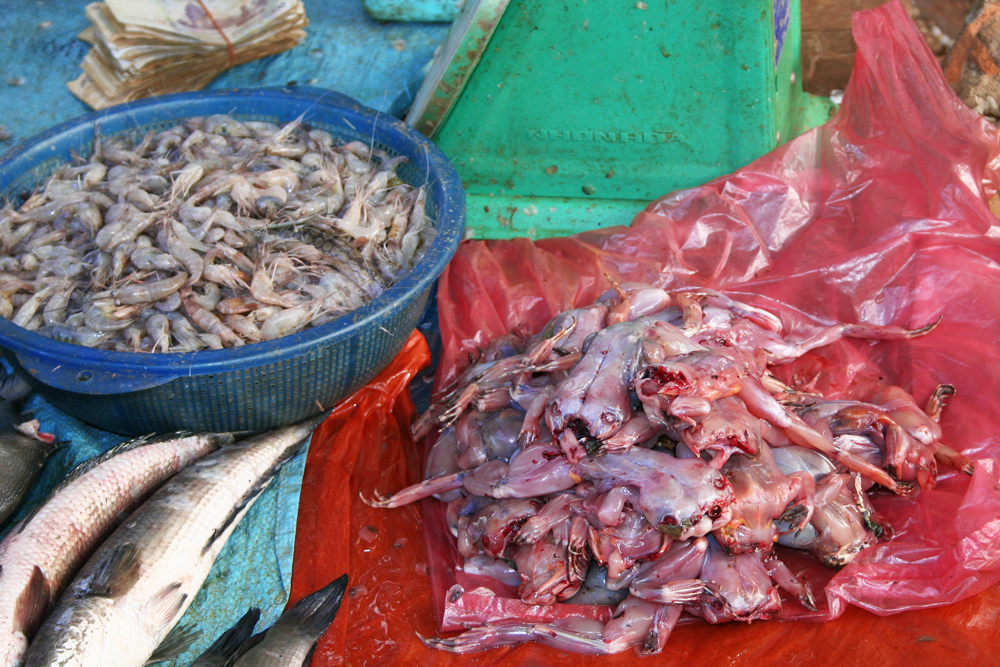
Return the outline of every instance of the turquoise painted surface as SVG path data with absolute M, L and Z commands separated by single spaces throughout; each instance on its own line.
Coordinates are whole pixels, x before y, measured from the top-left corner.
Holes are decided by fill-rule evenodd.
M 422 77 L 421 72 L 448 31 L 448 23 L 401 23 L 379 22 L 364 12 L 361 0 L 303 0 L 310 21 L 305 42 L 290 51 L 239 66 L 218 76 L 209 89 L 282 85 L 291 81 L 340 91 L 373 108 L 391 113 L 408 100 L 408 90 L 414 90 Z M 83 14 L 86 0 L 32 0 L 24 3 L 0 2 L 5 14 L 0 35 L 0 124 L 15 136 L 0 143 L 0 153 L 45 128 L 91 110 L 71 94 L 64 84 L 80 75 L 79 65 L 89 47 L 76 36 L 89 25 Z
M 463 4 L 464 0 L 363 0 L 363 5 L 367 13 L 374 18 L 385 21 L 451 21 L 455 19 Z

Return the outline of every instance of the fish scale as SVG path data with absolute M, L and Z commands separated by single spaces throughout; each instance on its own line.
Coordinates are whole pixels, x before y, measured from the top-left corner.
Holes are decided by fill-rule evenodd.
M 187 609 L 236 525 L 286 460 L 291 459 L 324 415 L 220 449 L 179 473 L 139 508 L 92 556 L 33 641 L 25 662 L 26 667 L 57 665 L 72 667 L 106 665 L 141 667 L 151 656 Z
M 41 620 L 42 613 L 55 602 L 69 579 L 125 512 L 150 493 L 165 479 L 193 461 L 213 450 L 229 436 L 205 434 L 150 442 L 140 439 L 124 443 L 78 467 L 50 496 L 38 509 L 15 526 L 0 545 L 0 664 L 19 666 L 33 630 Z

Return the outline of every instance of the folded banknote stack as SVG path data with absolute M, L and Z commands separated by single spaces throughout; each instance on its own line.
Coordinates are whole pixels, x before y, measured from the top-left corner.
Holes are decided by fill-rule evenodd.
M 91 23 L 79 36 L 92 46 L 81 64 L 84 73 L 67 84 L 72 92 L 90 106 L 97 109 L 152 95 L 202 89 L 219 73 L 233 66 L 290 49 L 304 39 L 308 21 L 301 0 L 107 0 L 89 4 L 84 12 Z

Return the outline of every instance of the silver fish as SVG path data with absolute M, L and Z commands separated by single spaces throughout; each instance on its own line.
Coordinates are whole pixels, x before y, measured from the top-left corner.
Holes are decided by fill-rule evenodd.
M 46 612 L 90 554 L 124 515 L 175 472 L 232 439 L 231 435 L 209 434 L 163 438 L 151 442 L 144 438 L 123 443 L 77 467 L 34 512 L 16 525 L 0 544 L 0 666 L 20 666 L 29 641 Z
M 0 436 L 0 524 L 2 524 L 19 505 L 44 465 L 48 456 L 57 446 L 51 436 L 38 435 L 31 437 L 23 432 L 11 431 L 1 431 Z
M 202 654 L 188 667 L 226 667 L 231 664 L 233 657 L 241 654 L 241 649 L 250 639 L 260 615 L 260 609 L 255 607 L 249 610 L 234 626 L 227 630 Z
M 93 555 L 38 632 L 26 655 L 26 667 L 81 667 L 90 666 L 141 667 L 144 663 L 167 659 L 167 644 L 177 652 L 194 638 L 168 636 L 194 598 L 232 531 L 283 464 L 301 450 L 302 444 L 325 416 L 321 416 L 243 440 L 207 456 L 178 473 L 130 516 Z M 157 652 L 162 642 L 165 650 Z
M 335 618 L 346 590 L 348 577 L 346 573 L 322 589 L 303 598 L 290 608 L 263 635 L 255 645 L 233 663 L 233 667 L 305 667 L 310 664 L 316 644 Z

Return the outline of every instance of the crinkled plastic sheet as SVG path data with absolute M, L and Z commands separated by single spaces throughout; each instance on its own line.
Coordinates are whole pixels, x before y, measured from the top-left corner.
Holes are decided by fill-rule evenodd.
M 420 479 L 421 465 L 408 431 L 414 410 L 407 390 L 411 379 L 431 360 L 424 338 L 415 332 L 395 359 L 376 379 L 339 405 L 313 434 L 300 499 L 290 605 L 345 573 L 349 574 L 349 591 L 331 627 L 317 647 L 312 665 L 417 664 L 400 659 L 400 643 L 418 643 L 413 630 L 421 629 L 426 634 L 434 632 L 432 611 L 422 524 L 418 505 L 390 511 L 373 508 L 363 502 L 362 495 L 370 498 L 375 490 L 397 489 Z
M 832 396 L 868 397 L 876 380 L 900 384 L 923 402 L 938 383 L 953 383 L 958 391 L 943 415 L 946 442 L 979 461 L 972 480 L 944 470 L 938 490 L 908 499 L 882 497 L 878 505 L 898 530 L 895 539 L 863 552 L 854 565 L 842 569 L 826 587 L 830 617 L 840 615 L 848 602 L 881 614 L 949 603 L 981 590 L 997 579 L 1000 496 L 996 493 L 1000 401 L 995 347 L 1000 333 L 1000 224 L 986 202 L 997 190 L 998 131 L 960 102 L 947 87 L 940 68 L 901 5 L 894 3 L 854 16 L 857 62 L 839 113 L 830 122 L 786 144 L 734 174 L 693 189 L 673 193 L 649 205 L 630 226 L 535 242 L 525 240 L 466 243 L 442 280 L 440 308 L 445 351 L 441 379 L 445 383 L 483 341 L 519 325 L 536 332 L 554 313 L 589 302 L 607 286 L 607 275 L 619 281 L 639 280 L 670 289 L 707 285 L 780 314 L 788 329 L 853 320 L 918 327 L 942 317 L 941 323 L 929 336 L 902 342 L 844 341 L 781 369 L 785 377 L 800 384 L 818 379 L 814 386 Z
M 663 657 L 685 665 L 788 664 L 939 664 L 959 656 L 978 664 L 1000 664 L 993 644 L 1000 622 L 1000 483 L 1000 366 L 995 348 L 1000 337 L 1000 228 L 986 201 L 997 192 L 1000 145 L 997 130 L 957 100 L 904 8 L 897 2 L 854 15 L 857 62 L 839 113 L 827 124 L 795 139 L 730 176 L 662 198 L 641 211 L 630 227 L 601 230 L 561 239 L 466 242 L 442 277 L 438 302 L 444 350 L 436 383 L 446 385 L 488 339 L 520 325 L 536 331 L 555 313 L 590 302 L 613 280 L 639 280 L 671 289 L 707 285 L 780 314 L 788 329 L 850 320 L 917 327 L 942 317 L 932 334 L 906 342 L 841 341 L 783 368 L 783 379 L 837 396 L 868 397 L 875 382 L 899 383 L 923 402 L 939 382 L 958 388 L 942 418 L 946 442 L 977 461 L 972 478 L 942 469 L 937 488 L 906 499 L 878 492 L 874 503 L 897 530 L 894 539 L 864 551 L 840 572 L 823 568 L 808 554 L 783 549 L 782 557 L 820 592 L 821 611 L 813 615 L 788 602 L 785 618 L 808 617 L 827 623 L 776 622 L 711 626 L 699 621 L 676 628 Z M 319 587 L 347 568 L 354 588 L 334 629 L 322 643 L 315 664 L 625 665 L 638 659 L 631 651 L 604 659 L 569 655 L 535 644 L 458 657 L 424 648 L 414 634 L 433 635 L 487 608 L 517 616 L 517 604 L 471 589 L 456 599 L 443 599 L 456 574 L 450 567 L 454 554 L 435 501 L 423 501 L 423 522 L 416 506 L 377 511 L 361 503 L 356 493 L 393 492 L 420 476 L 405 430 L 413 411 L 406 398 L 390 396 L 423 362 L 411 344 L 408 371 L 395 370 L 352 412 L 325 424 L 309 454 L 299 525 L 292 599 Z M 421 549 L 425 526 L 429 551 Z

